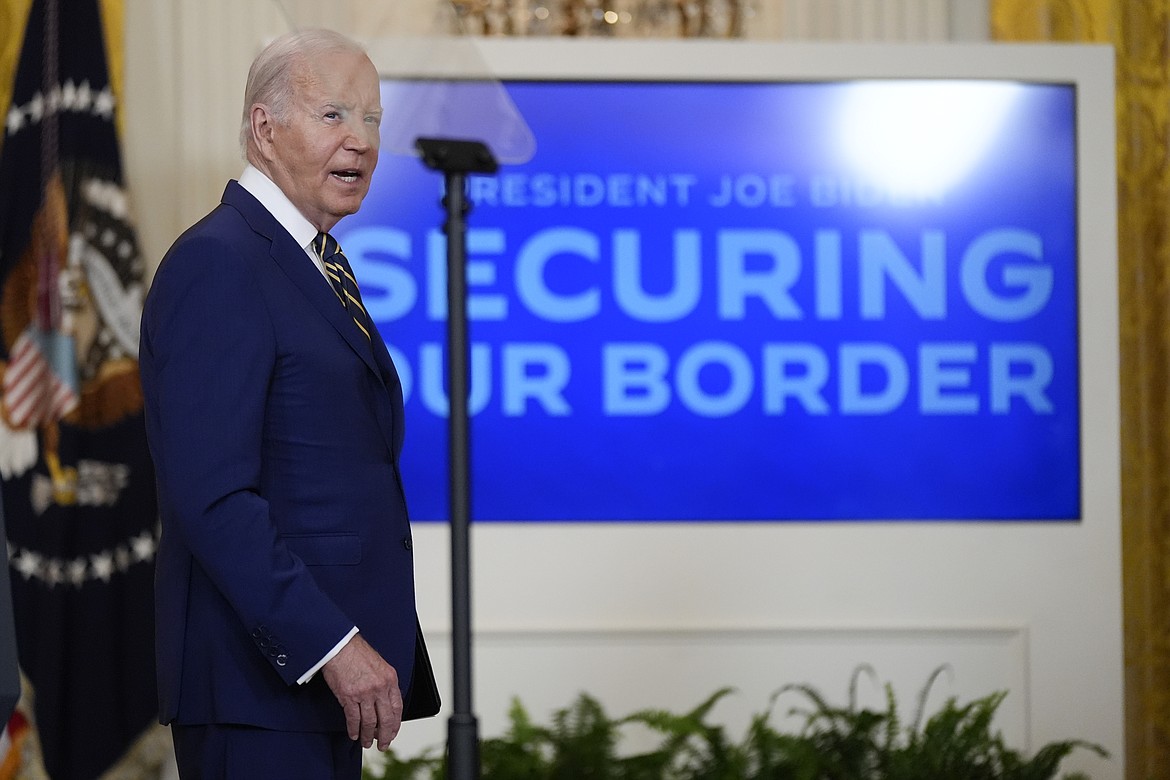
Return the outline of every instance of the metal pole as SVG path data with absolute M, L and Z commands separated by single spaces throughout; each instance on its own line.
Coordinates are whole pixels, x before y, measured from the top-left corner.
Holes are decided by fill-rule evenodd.
M 471 207 L 465 196 L 466 175 L 495 173 L 499 164 L 483 142 L 445 138 L 417 138 L 415 144 L 425 166 L 445 174 L 445 193 L 443 202 L 446 212 L 448 310 L 447 314 L 448 376 L 449 485 L 452 565 L 452 640 L 454 711 L 448 723 L 448 778 L 455 780 L 478 780 L 480 774 L 478 724 L 472 709 L 472 658 L 470 572 L 470 510 L 471 506 L 470 447 L 468 402 L 469 395 L 466 293 L 466 214 Z
M 468 405 L 469 380 L 468 375 L 469 352 L 466 320 L 465 215 L 468 208 L 464 195 L 465 175 L 458 171 L 446 173 L 444 202 L 446 209 L 448 311 L 447 315 L 448 369 L 449 492 L 452 568 L 452 645 L 454 696 L 454 712 L 449 721 L 448 740 L 448 776 L 454 780 L 477 780 L 480 775 L 477 720 L 472 709 L 470 554 L 470 441 Z

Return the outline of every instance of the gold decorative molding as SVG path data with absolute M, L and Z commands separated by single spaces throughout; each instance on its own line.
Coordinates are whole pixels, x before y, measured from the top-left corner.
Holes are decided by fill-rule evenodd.
M 734 38 L 743 37 L 746 22 L 755 12 L 753 0 L 439 0 L 440 8 L 448 13 L 452 33 L 475 35 L 541 35 L 629 37 L 711 37 Z
M 991 15 L 992 34 L 994 39 L 1006 41 L 1028 41 L 1103 42 L 1109 40 L 1109 0 L 992 0 Z
M 991 21 L 994 38 L 1009 41 L 1039 40 L 1113 43 L 1116 58 L 1121 398 L 1122 531 L 1123 613 L 1125 648 L 1126 749 L 1127 776 L 1134 780 L 1165 776 L 1170 762 L 1170 380 L 1170 233 L 1166 227 L 1170 206 L 1170 167 L 1167 163 L 1170 134 L 1170 0 L 993 0 Z

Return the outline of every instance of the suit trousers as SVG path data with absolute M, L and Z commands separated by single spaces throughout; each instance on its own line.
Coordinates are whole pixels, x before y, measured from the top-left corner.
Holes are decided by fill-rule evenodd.
M 233 724 L 209 724 L 205 725 L 171 725 L 180 780 L 361 780 L 362 750 L 358 742 L 339 732 L 287 732 Z

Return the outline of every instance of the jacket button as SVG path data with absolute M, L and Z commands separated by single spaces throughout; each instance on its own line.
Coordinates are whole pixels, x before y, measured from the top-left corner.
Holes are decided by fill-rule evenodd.
M 403 545 L 405 549 L 409 551 L 412 550 L 412 540 L 409 536 L 403 539 Z
M 282 653 L 275 658 L 277 666 L 284 667 L 287 663 L 287 655 Z

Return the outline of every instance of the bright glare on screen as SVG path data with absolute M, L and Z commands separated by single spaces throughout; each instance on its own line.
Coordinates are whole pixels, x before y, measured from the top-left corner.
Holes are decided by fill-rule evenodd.
M 854 166 L 859 178 L 884 191 L 905 197 L 923 200 L 939 198 L 975 168 L 991 148 L 1022 89 L 1019 84 L 998 82 L 963 82 L 900 81 L 894 82 L 859 82 L 848 89 L 843 100 L 840 127 L 843 157 Z

